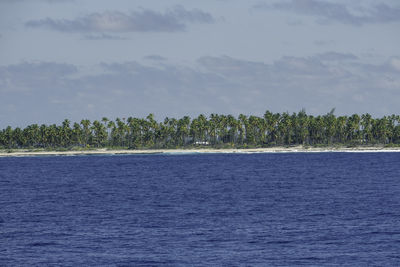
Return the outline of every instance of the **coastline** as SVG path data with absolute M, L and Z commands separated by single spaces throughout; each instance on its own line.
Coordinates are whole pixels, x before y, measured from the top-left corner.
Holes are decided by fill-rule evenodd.
M 184 149 L 160 149 L 132 150 L 124 149 L 116 150 L 98 149 L 94 150 L 50 151 L 33 151 L 21 149 L 12 151 L 0 150 L 0 157 L 13 157 L 36 156 L 68 156 L 91 155 L 123 155 L 146 154 L 180 154 L 203 153 L 248 153 L 246 154 L 255 153 L 311 153 L 334 152 L 391 152 L 400 152 L 400 147 L 381 147 L 371 146 L 349 147 L 312 147 L 294 146 L 292 147 L 278 147 L 260 148 L 238 149 L 224 149 L 204 148 L 194 149 L 196 148 Z

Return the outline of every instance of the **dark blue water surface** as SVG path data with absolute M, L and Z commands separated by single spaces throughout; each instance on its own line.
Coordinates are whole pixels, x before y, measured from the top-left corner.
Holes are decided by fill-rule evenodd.
M 186 266 L 190 265 L 225 266 L 296 266 L 301 265 L 400 266 L 400 153 L 288 153 L 284 154 L 219 154 L 41 157 L 0 158 L 0 266 L 44 266 L 48 265 L 79 266 Z

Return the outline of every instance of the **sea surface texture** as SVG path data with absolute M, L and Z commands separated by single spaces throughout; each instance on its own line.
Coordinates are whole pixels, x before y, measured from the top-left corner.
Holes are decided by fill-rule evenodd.
M 161 155 L 43 157 L 0 158 L 0 266 L 302 266 L 400 266 L 400 153 L 280 153 L 274 154 L 207 154 Z

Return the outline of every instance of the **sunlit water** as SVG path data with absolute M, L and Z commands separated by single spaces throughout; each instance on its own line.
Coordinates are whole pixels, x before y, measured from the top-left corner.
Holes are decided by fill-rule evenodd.
M 48 265 L 79 266 L 186 266 L 190 265 L 229 266 L 286 266 L 310 265 L 387 266 L 400 266 L 400 153 L 288 153 L 284 154 L 220 154 L 42 157 L 0 158 L 0 266 L 44 266 Z

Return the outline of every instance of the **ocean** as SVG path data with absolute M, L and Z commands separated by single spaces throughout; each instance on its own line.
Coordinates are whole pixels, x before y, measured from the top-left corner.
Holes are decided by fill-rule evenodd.
M 332 153 L 199 154 L 169 155 L 79 156 L 6 157 L 0 159 L 0 266 L 303 266 L 400 266 L 400 153 Z

